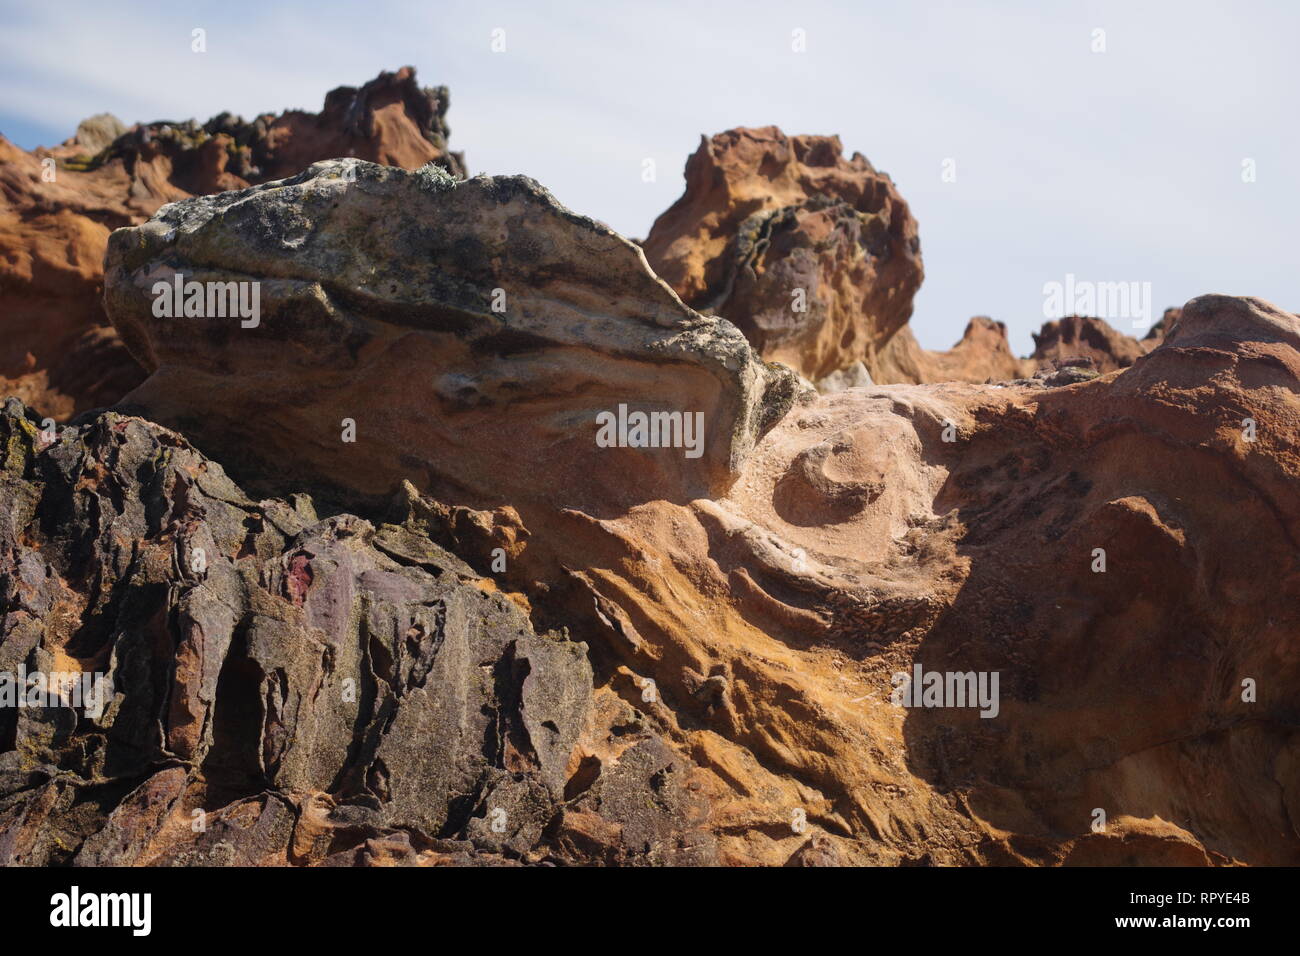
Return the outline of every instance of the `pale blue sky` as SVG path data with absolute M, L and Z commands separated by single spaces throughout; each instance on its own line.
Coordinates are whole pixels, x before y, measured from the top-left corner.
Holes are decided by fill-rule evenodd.
M 1043 317 L 1043 284 L 1065 279 L 1151 282 L 1155 311 L 1209 291 L 1260 295 L 1292 310 L 1300 307 L 1295 231 L 1300 214 L 1297 36 L 1300 5 L 1278 2 L 871 3 L 605 2 L 133 3 L 0 1 L 0 131 L 24 147 L 59 142 L 87 115 L 107 109 L 127 122 L 320 107 L 325 92 L 410 63 L 424 84 L 450 86 L 452 146 L 465 152 L 471 173 L 528 173 L 567 204 L 637 238 L 682 191 L 681 168 L 701 136 L 739 125 L 779 125 L 788 133 L 833 133 L 893 176 L 919 222 L 927 275 L 912 324 L 927 347 L 950 347 L 971 315 L 988 314 L 1007 323 L 1015 350 L 1026 354 Z M 207 53 L 190 52 L 192 28 L 207 29 Z M 491 52 L 492 29 L 505 29 L 506 52 Z M 790 50 L 795 28 L 806 30 L 807 52 Z M 658 164 L 657 182 L 641 180 L 646 157 Z M 943 161 L 956 160 L 957 182 L 942 181 Z M 1241 181 L 1245 158 L 1255 160 L 1256 182 Z M 1106 52 L 1091 52 L 1097 28 L 1105 30 Z

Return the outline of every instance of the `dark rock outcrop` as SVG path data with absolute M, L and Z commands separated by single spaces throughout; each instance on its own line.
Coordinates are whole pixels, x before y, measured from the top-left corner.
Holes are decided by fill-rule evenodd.
M 537 635 L 517 607 L 429 538 L 408 503 L 400 523 L 372 523 L 345 513 L 319 519 L 307 497 L 254 501 L 179 435 L 138 419 L 108 413 L 48 438 L 21 404 L 11 399 L 0 414 L 0 607 L 4 611 L 0 671 L 100 673 L 108 683 L 98 701 L 68 699 L 0 709 L 0 862 L 5 864 L 170 865 L 532 862 L 705 863 L 712 858 L 709 838 L 697 828 L 702 807 L 688 787 L 691 766 L 669 751 L 632 708 L 596 695 L 585 646 L 558 634 Z

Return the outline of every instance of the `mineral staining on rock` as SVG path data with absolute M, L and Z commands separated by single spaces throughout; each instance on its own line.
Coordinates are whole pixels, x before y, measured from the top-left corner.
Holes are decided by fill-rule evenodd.
M 977 316 L 950 352 L 921 350 L 905 323 L 922 273 L 915 224 L 891 181 L 833 139 L 740 129 L 707 140 L 688 165 L 688 190 L 641 247 L 563 206 L 527 177 L 461 177 L 451 154 L 423 132 L 442 114 L 399 75 L 327 100 L 322 137 L 397 143 L 389 153 L 325 161 L 217 195 L 174 199 L 108 241 L 105 302 L 117 332 L 148 377 L 115 407 L 55 429 L 17 400 L 0 413 L 0 672 L 102 674 L 113 689 L 107 706 L 0 707 L 0 860 L 32 864 L 1293 864 L 1300 862 L 1300 743 L 1295 726 L 1300 451 L 1300 319 L 1259 300 L 1205 295 L 1169 312 L 1141 343 L 1086 317 L 1047 324 L 1030 359 L 1013 356 L 1002 323 Z M 257 322 L 229 309 L 157 309 L 156 289 L 257 289 Z M 311 120 L 295 115 L 275 142 L 280 157 L 312 154 Z M 116 128 L 102 116 L 78 135 L 88 149 Z M 398 170 L 434 147 L 433 164 Z M 247 123 L 218 123 L 238 143 Z M 224 171 L 253 161 L 235 149 Z
M 124 407 L 185 429 L 261 487 L 290 493 L 276 457 L 373 514 L 404 484 L 415 528 L 456 553 L 528 611 L 540 631 L 562 627 L 587 646 L 595 692 L 637 712 L 676 761 L 721 863 L 1295 862 L 1300 846 L 1287 822 L 1297 785 L 1285 704 L 1300 674 L 1278 664 L 1293 633 L 1294 524 L 1300 320 L 1259 301 L 1207 296 L 1189 303 L 1163 344 L 1125 369 L 1102 374 L 1065 360 L 1042 381 L 921 386 L 860 384 L 822 397 L 756 357 L 729 322 L 696 314 L 649 271 L 636 246 L 561 207 L 528 179 L 452 179 L 352 163 L 323 163 L 283 183 L 171 205 L 148 224 L 113 236 L 106 301 L 125 338 L 153 374 Z M 165 323 L 151 314 L 147 289 L 171 271 L 262 281 L 267 316 L 256 331 L 223 319 Z M 699 461 L 664 447 L 602 447 L 594 440 L 597 414 L 650 397 L 670 408 L 705 411 L 707 452 Z M 998 678 L 997 706 L 895 708 L 893 676 L 916 671 Z M 1238 688 L 1263 673 L 1270 692 L 1247 703 Z M 1004 329 L 980 319 L 966 337 L 1004 338 Z M 356 442 L 338 440 L 342 417 L 357 421 Z M 1241 526 L 1253 528 L 1249 555 L 1235 546 Z M 1092 832 L 1094 808 L 1106 808 L 1108 830 Z M 604 825 L 574 816 L 587 840 Z M 588 773 L 570 760 L 567 789 Z
M 115 693 L 100 715 L 60 707 L 0 711 L 0 861 L 6 864 L 167 865 L 534 862 L 699 863 L 711 860 L 710 839 L 698 828 L 687 768 L 632 709 L 595 692 L 585 647 L 557 634 L 537 635 L 518 608 L 408 521 L 375 524 L 345 513 L 320 519 L 307 498 L 254 501 L 179 435 L 142 420 L 109 413 L 62 432 L 47 446 L 26 408 L 10 399 L 0 416 L 4 454 L 0 504 L 0 593 L 5 611 L 0 668 L 63 662 L 106 674 Z

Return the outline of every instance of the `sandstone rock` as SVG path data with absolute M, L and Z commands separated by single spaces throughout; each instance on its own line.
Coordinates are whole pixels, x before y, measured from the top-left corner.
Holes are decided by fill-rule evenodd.
M 368 502 L 405 479 L 412 535 L 471 544 L 465 560 L 528 608 L 537 631 L 561 625 L 589 647 L 597 724 L 655 734 L 631 764 L 657 780 L 689 780 L 652 822 L 633 820 L 634 805 L 597 793 L 618 734 L 571 754 L 566 791 L 589 800 L 544 823 L 546 775 L 501 791 L 521 829 L 492 844 L 475 823 L 461 845 L 426 848 L 444 863 L 520 858 L 539 840 L 574 858 L 614 862 L 645 832 L 659 834 L 660 860 L 690 858 L 699 841 L 674 831 L 678 817 L 698 821 L 724 863 L 1300 863 L 1300 759 L 1289 716 L 1300 673 L 1287 649 L 1300 624 L 1300 561 L 1291 543 L 1300 527 L 1300 319 L 1255 300 L 1210 296 L 1191 301 L 1165 344 L 1120 371 L 1053 384 L 868 385 L 818 397 L 753 360 L 729 324 L 696 316 L 651 276 L 635 246 L 558 206 L 526 179 L 470 180 L 330 162 L 286 183 L 168 207 L 149 225 L 115 234 L 110 252 L 109 309 L 152 373 L 131 404 L 193 431 L 265 488 L 285 486 L 284 465 Z M 693 466 L 664 464 L 660 449 L 596 449 L 596 411 L 629 394 L 687 396 L 706 408 L 724 441 Z M 226 320 L 154 318 L 149 288 L 178 270 L 202 278 L 259 277 L 269 306 L 257 330 Z M 896 709 L 889 695 L 913 669 L 1000 676 L 995 717 L 969 707 Z M 339 863 L 406 857 L 418 851 L 377 838 Z M 44 789 L 25 812 L 57 816 L 62 793 Z M 356 444 L 337 441 L 336 421 L 348 414 L 362 424 Z M 1117 823 L 1108 837 L 1090 835 L 1096 807 Z M 484 552 L 509 547 L 508 569 L 489 569 Z M 507 312 L 491 312 L 491 288 L 506 289 Z M 407 540 L 390 539 L 397 554 L 419 554 Z M 969 338 L 1001 332 L 977 322 Z
M 711 839 L 697 825 L 689 762 L 670 754 L 649 727 L 631 727 L 627 709 L 599 703 L 585 646 L 553 634 L 538 635 L 509 600 L 482 588 L 471 570 L 407 524 L 377 524 L 344 513 L 319 520 L 305 499 L 254 501 L 179 435 L 138 419 L 107 413 L 62 431 L 51 444 L 21 404 L 11 399 L 0 414 L 0 604 L 4 609 L 0 671 L 103 673 L 109 684 L 99 706 L 0 707 L 0 858 L 6 865 L 264 865 L 457 861 L 588 862 L 592 857 L 561 835 L 560 820 L 579 812 L 605 829 L 601 857 L 626 864 L 712 861 Z M 597 774 L 571 772 L 585 752 L 603 755 Z M 618 732 L 595 718 L 602 711 L 619 721 Z
M 110 229 L 131 222 L 115 196 L 115 190 L 127 191 L 128 178 L 107 172 L 89 184 L 70 184 L 69 175 L 57 170 L 55 182 L 44 182 L 42 157 L 21 151 L 0 137 L 0 328 L 0 385 L 5 395 L 17 395 L 59 421 L 81 408 L 113 402 L 143 379 L 143 373 L 118 341 L 100 307 L 103 257 Z
M 61 422 L 77 411 L 112 404 L 143 379 L 143 373 L 109 325 L 101 307 L 102 265 L 110 230 L 142 222 L 163 205 L 195 194 L 234 189 L 292 175 L 319 159 L 348 155 L 414 169 L 432 162 L 463 177 L 463 157 L 447 149 L 447 88 L 420 89 L 410 67 L 377 77 L 359 89 L 344 86 L 331 92 L 320 115 L 293 110 L 277 117 L 268 113 L 249 123 L 225 113 L 205 123 L 156 122 L 121 131 L 115 118 L 105 113 L 82 122 L 76 137 L 59 147 L 24 152 L 0 136 L 0 387 Z
M 450 102 L 447 87 L 423 88 L 417 84 L 414 67 L 405 67 L 395 72 L 383 72 L 360 88 L 340 87 L 330 92 L 319 115 L 293 109 L 277 117 L 266 115 L 249 124 L 225 114 L 209 121 L 203 129 L 209 134 L 229 136 L 245 164 L 235 171 L 246 181 L 239 186 L 286 178 L 325 158 L 350 157 L 413 170 L 433 162 L 460 179 L 466 175 L 463 154 L 450 152 L 447 145 L 450 131 L 444 118 Z
M 1141 342 L 1114 329 L 1102 319 L 1072 316 L 1058 321 L 1047 321 L 1034 336 L 1036 348 L 1030 358 L 1017 358 L 1010 349 L 1005 324 L 986 317 L 975 317 L 970 321 L 961 340 L 948 352 L 922 349 L 906 326 L 890 340 L 879 357 L 877 378 L 880 382 L 912 384 L 948 382 L 996 383 L 1005 382 L 1025 383 L 1031 378 L 1050 379 L 1049 385 L 1067 384 L 1073 373 L 1055 374 L 1066 367 L 1088 367 L 1101 374 L 1130 366 L 1136 359 L 1158 345 L 1163 338 L 1163 324 L 1175 310 L 1168 310 L 1164 319 Z
M 1011 351 L 1005 324 L 981 315 L 970 320 L 960 341 L 947 352 L 924 350 L 916 341 L 909 327 L 904 327 L 889 341 L 878 359 L 878 380 L 885 384 L 914 384 L 948 382 L 985 383 L 1019 379 L 1031 373 L 1035 365 L 1032 361 L 1017 358 Z
M 76 146 L 90 156 L 94 156 L 103 151 L 127 131 L 127 127 L 115 116 L 109 113 L 101 113 L 81 121 L 71 144 Z
M 846 161 L 838 137 L 787 136 L 775 127 L 730 130 L 704 141 L 687 163 L 685 195 L 658 218 L 644 243 L 647 260 L 690 306 L 726 317 L 738 326 L 765 359 L 783 362 L 815 381 L 861 360 L 878 380 L 878 354 L 911 316 L 912 299 L 923 278 L 917 226 L 891 180 L 857 153 Z
M 413 173 L 352 160 L 318 163 L 297 177 L 253 189 L 171 204 L 144 226 L 116 231 L 109 244 L 105 300 L 117 329 L 151 377 L 125 400 L 161 422 L 175 424 L 232 460 L 293 450 L 299 473 L 375 500 L 386 499 L 408 477 L 438 498 L 453 491 L 478 508 L 538 497 L 538 474 L 524 462 L 546 462 L 545 493 L 552 507 L 575 506 L 594 514 L 654 497 L 684 500 L 725 490 L 756 440 L 791 403 L 796 383 L 790 373 L 762 365 L 732 325 L 691 312 L 648 268 L 639 248 L 603 226 L 566 210 L 535 182 L 522 177 L 479 177 L 460 184 L 433 166 Z M 261 323 L 248 329 L 238 317 L 158 318 L 154 284 L 172 284 L 178 274 L 197 282 L 260 282 Z M 600 414 L 675 416 L 674 448 L 598 447 Z M 347 419 L 356 424 L 356 446 L 339 441 Z M 338 470 L 339 450 L 357 449 L 353 466 Z
M 1118 331 L 1100 318 L 1068 316 L 1061 319 L 1046 322 L 1038 333 L 1034 333 L 1035 349 L 1030 359 L 1040 365 L 1056 360 L 1083 358 L 1091 359 L 1099 371 L 1103 373 L 1130 366 L 1148 350 L 1134 338 Z
M 870 374 L 863 363 L 859 361 L 845 368 L 830 374 L 816 383 L 817 390 L 824 394 L 828 394 L 841 391 L 847 388 L 862 387 L 874 384 Z
M 916 223 L 891 180 L 858 154 L 845 161 L 838 137 L 786 136 L 774 127 L 731 130 L 704 141 L 686 165 L 686 193 L 657 220 L 643 245 L 649 263 L 691 306 L 726 317 L 740 328 L 764 359 L 785 363 L 807 378 L 834 390 L 844 385 L 846 371 L 860 366 L 871 380 L 882 383 L 975 382 L 1012 380 L 1031 374 L 1034 366 L 1011 353 L 1004 325 L 982 316 L 972 319 L 961 340 L 949 353 L 922 350 L 906 324 L 912 313 L 912 299 L 924 278 Z
M 518 176 L 457 181 L 439 168 L 410 173 L 353 160 L 322 163 L 289 180 L 172 204 L 110 240 L 106 301 L 125 341 L 151 374 L 116 412 L 88 417 L 50 442 L 20 406 L 0 415 L 0 666 L 104 668 L 116 679 L 113 704 L 97 719 L 64 707 L 0 714 L 0 853 L 7 862 L 325 865 L 504 865 L 560 863 L 1195 865 L 1300 864 L 1300 740 L 1292 719 L 1300 672 L 1292 646 L 1300 625 L 1300 319 L 1258 300 L 1205 295 L 1188 303 L 1149 351 L 1089 319 L 1056 324 L 1033 362 L 1014 359 L 999 323 L 976 318 L 950 353 L 919 350 L 899 312 L 852 302 L 898 304 L 920 267 L 901 200 L 863 161 L 842 161 L 834 141 L 787 140 L 774 130 L 728 133 L 693 158 L 687 196 L 661 219 L 645 248 L 691 304 L 747 302 L 753 340 L 769 355 L 784 347 L 807 379 L 851 367 L 854 385 L 822 396 L 757 358 L 731 323 L 696 313 L 653 274 L 639 249 Z M 704 415 L 702 450 L 599 445 L 598 415 L 618 408 Z M 155 284 L 259 282 L 258 318 L 157 315 Z M 916 670 L 999 678 L 992 706 L 894 707 L 890 695 Z M 807 279 L 825 307 L 814 325 L 782 327 L 772 303 Z M 856 337 L 831 361 L 834 323 L 854 325 Z M 870 384 L 875 382 L 965 377 L 994 383 Z M 194 175 L 232 174 L 208 153 Z M 341 682 L 355 673 L 359 694 L 346 702 Z
M 554 538 L 536 528 L 530 548 L 560 547 L 570 568 L 584 551 L 602 548 L 596 568 L 581 575 L 607 623 L 606 647 L 632 672 L 655 681 L 666 709 L 656 713 L 723 782 L 713 796 L 725 860 L 784 863 L 809 837 L 777 836 L 796 810 L 833 838 L 844 862 L 910 862 L 923 854 L 931 863 L 1164 863 L 1200 861 L 1294 864 L 1300 844 L 1288 809 L 1300 793 L 1296 735 L 1285 717 L 1300 671 L 1285 650 L 1297 630 L 1297 556 L 1289 542 L 1300 513 L 1295 481 L 1300 472 L 1300 320 L 1256 300 L 1204 297 L 1188 304 L 1173 339 L 1123 373 L 1051 390 L 955 385 L 853 389 L 796 407 L 760 444 L 733 490 L 719 502 L 647 505 L 584 534 L 576 521 Z M 994 720 L 964 708 L 896 710 L 888 704 L 893 674 L 910 674 L 918 663 L 928 670 L 1000 673 L 1000 711 Z M 1088 834 L 1097 807 L 1153 834 L 1177 819 L 1173 837 L 1095 840 Z M 726 693 L 703 699 L 699 675 L 714 672 L 726 679 Z M 1247 679 L 1270 690 L 1251 703 L 1241 697 Z M 1256 441 L 1244 440 L 1246 416 L 1256 422 Z M 955 442 L 942 440 L 946 421 L 956 425 Z M 1097 547 L 1105 551 L 1106 572 L 1096 573 Z
M 1148 331 L 1141 341 L 1143 348 L 1148 351 L 1158 347 L 1171 332 L 1181 318 L 1181 309 L 1173 308 L 1167 308 L 1160 319 Z

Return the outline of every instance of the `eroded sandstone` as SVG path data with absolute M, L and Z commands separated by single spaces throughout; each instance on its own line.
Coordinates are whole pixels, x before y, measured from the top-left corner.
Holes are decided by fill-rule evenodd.
M 564 209 L 540 185 L 524 177 L 480 177 L 460 183 L 433 166 L 412 172 L 349 160 L 320 163 L 289 180 L 169 205 L 145 226 L 117 231 L 110 242 L 105 299 L 117 329 L 151 377 L 124 402 L 239 457 L 266 457 L 292 447 L 298 473 L 370 498 L 384 498 L 406 477 L 428 490 L 492 507 L 545 494 L 554 507 L 573 506 L 595 515 L 653 497 L 681 500 L 718 493 L 730 484 L 756 440 L 788 408 L 797 387 L 793 375 L 759 361 L 733 325 L 692 312 L 648 268 L 639 248 L 602 225 Z M 259 282 L 261 317 L 256 328 L 231 316 L 158 318 L 154 286 L 173 284 L 178 273 L 190 282 Z M 653 450 L 597 446 L 596 418 L 604 412 L 626 418 L 620 407 L 684 425 L 655 435 L 671 445 Z M 353 422 L 363 451 L 344 472 L 336 466 L 346 422 Z M 209 395 L 230 391 L 231 401 L 212 404 Z
M 58 147 L 25 152 L 0 136 L 0 387 L 60 422 L 79 411 L 111 404 L 143 380 L 143 372 L 117 337 L 102 310 L 103 262 L 110 231 L 144 221 L 165 203 L 291 176 L 316 161 L 344 155 L 414 169 L 432 162 L 461 177 L 466 172 L 462 155 L 448 150 L 445 115 L 449 101 L 446 87 L 420 88 L 411 67 L 383 73 L 360 88 L 340 87 L 330 92 L 319 115 L 298 110 L 258 116 L 252 122 L 224 113 L 202 124 L 195 121 L 140 124 L 127 129 L 106 114 L 83 122 L 75 137 Z
M 1300 409 L 1300 319 L 1258 300 L 1205 295 L 1188 303 L 1164 343 L 1123 370 L 1042 384 L 866 385 L 819 397 L 755 358 L 732 325 L 694 313 L 650 273 L 636 246 L 558 206 L 530 180 L 482 178 L 459 184 L 441 175 L 331 162 L 287 182 L 169 207 L 147 226 L 115 233 L 110 253 L 108 308 L 152 375 L 129 407 L 186 429 L 260 487 L 283 488 L 306 477 L 352 496 L 372 515 L 395 492 L 407 513 L 402 525 L 456 552 L 545 632 L 561 625 L 587 646 L 595 698 L 636 711 L 673 759 L 689 767 L 703 827 L 724 863 L 1288 863 L 1299 860 L 1300 743 L 1290 712 L 1300 674 L 1295 658 Z M 599 447 L 595 415 L 618 402 L 706 408 L 715 445 L 694 465 L 676 449 Z M 263 282 L 266 311 L 255 330 L 228 319 L 157 319 L 151 284 L 175 274 Z M 890 701 L 896 675 L 924 670 L 999 674 L 1000 701 L 989 719 L 972 708 L 896 708 Z M 564 809 L 562 846 L 606 860 L 609 828 L 598 818 Z M 341 417 L 357 420 L 356 442 L 339 439 Z M 593 746 L 568 779 L 589 779 Z M 505 312 L 491 310 L 493 289 L 505 289 Z M 1095 809 L 1107 812 L 1107 830 L 1094 833 Z
M 916 222 L 891 180 L 857 153 L 845 160 L 838 137 L 787 136 L 775 127 L 731 130 L 704 140 L 686 164 L 686 193 L 657 219 L 643 246 L 651 266 L 694 308 L 724 316 L 741 329 L 764 358 L 782 362 L 815 381 L 860 361 L 878 379 L 878 354 L 912 314 L 912 298 L 924 277 Z

